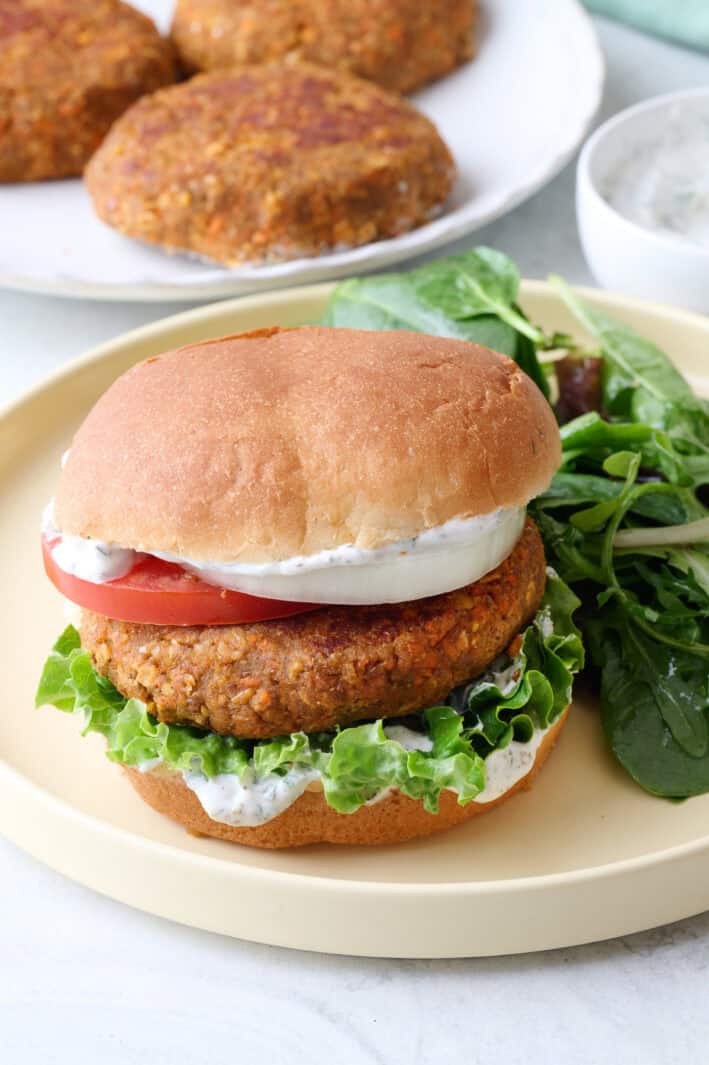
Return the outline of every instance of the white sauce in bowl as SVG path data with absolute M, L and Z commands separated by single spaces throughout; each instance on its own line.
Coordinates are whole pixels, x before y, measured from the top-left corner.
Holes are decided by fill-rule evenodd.
M 609 204 L 624 217 L 654 232 L 681 238 L 704 248 L 709 248 L 709 106 L 701 110 L 696 106 L 684 108 L 678 104 L 671 110 L 667 119 L 659 123 L 654 134 L 628 143 L 626 152 L 599 183 L 601 193 Z

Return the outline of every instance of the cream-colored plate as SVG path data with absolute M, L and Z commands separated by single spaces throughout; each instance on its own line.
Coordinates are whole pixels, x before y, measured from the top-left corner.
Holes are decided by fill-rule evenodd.
M 497 811 L 439 837 L 385 849 L 314 848 L 273 854 L 192 837 L 142 804 L 116 767 L 105 761 L 99 737 L 80 739 L 76 720 L 52 709 L 32 710 L 33 692 L 46 652 L 63 625 L 61 601 L 41 572 L 38 537 L 40 511 L 53 491 L 61 454 L 90 405 L 118 374 L 139 359 L 186 342 L 275 323 L 296 324 L 317 319 L 331 286 L 318 286 L 213 305 L 138 330 L 100 348 L 64 368 L 0 419 L 0 561 L 3 710 L 0 716 L 0 831 L 63 873 L 120 900 L 171 919 L 243 938 L 319 951 L 382 956 L 455 957 L 530 951 L 620 935 L 681 918 L 709 908 L 709 795 L 677 805 L 648 797 L 618 769 L 604 746 L 596 706 L 580 695 L 560 744 L 534 787 Z M 685 313 L 589 292 L 587 299 L 633 324 L 669 350 L 695 386 L 709 392 L 709 321 Z M 551 291 L 542 283 L 525 283 L 522 302 L 533 318 L 556 330 L 577 331 Z

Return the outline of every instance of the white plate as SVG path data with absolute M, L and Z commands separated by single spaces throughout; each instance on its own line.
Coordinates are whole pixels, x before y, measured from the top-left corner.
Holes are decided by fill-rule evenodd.
M 651 797 L 634 784 L 608 753 L 596 707 L 579 686 L 567 729 L 532 790 L 452 831 L 397 846 L 374 848 L 316 846 L 271 853 L 192 836 L 142 803 L 116 766 L 107 762 L 101 737 L 80 738 L 78 721 L 51 708 L 32 710 L 33 695 L 46 651 L 64 625 L 60 598 L 42 572 L 38 543 L 40 511 L 55 486 L 61 455 L 91 404 L 116 376 L 134 362 L 180 344 L 272 324 L 295 325 L 319 318 L 330 286 L 314 286 L 224 302 L 164 320 L 119 337 L 58 372 L 0 417 L 0 543 L 11 547 L 0 554 L 0 663 L 4 700 L 0 717 L 0 832 L 62 872 L 114 898 L 170 919 L 242 938 L 324 952 L 406 957 L 457 957 L 521 952 L 564 946 L 633 932 L 709 909 L 709 794 L 678 805 Z M 709 396 L 709 322 L 695 315 L 588 291 L 589 302 L 635 326 L 668 350 L 696 387 Z M 529 281 L 522 286 L 522 305 L 546 329 L 576 333 L 577 326 L 547 285 Z
M 604 73 L 603 60 L 591 23 L 576 0 L 486 0 L 479 53 L 474 61 L 413 97 L 417 105 L 437 124 L 459 163 L 459 179 L 445 215 L 411 233 L 349 251 L 282 264 L 231 270 L 158 250 L 121 237 L 96 219 L 80 180 L 0 187 L 0 285 L 67 296 L 122 300 L 189 300 L 213 298 L 362 273 L 416 256 L 468 234 L 514 207 L 550 180 L 570 158 L 586 132 L 600 101 Z M 165 29 L 172 5 L 164 0 L 135 0 Z

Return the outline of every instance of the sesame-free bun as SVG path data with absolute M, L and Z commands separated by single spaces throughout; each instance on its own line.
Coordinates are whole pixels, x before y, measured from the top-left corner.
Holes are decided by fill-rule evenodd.
M 396 790 L 379 802 L 361 807 L 353 814 L 339 814 L 328 805 L 321 790 L 308 790 L 282 814 L 258 827 L 237 828 L 212 820 L 178 773 L 160 770 L 145 773 L 126 767 L 125 772 L 141 798 L 156 810 L 183 825 L 190 833 L 254 847 L 269 849 L 288 848 L 323 842 L 352 845 L 370 845 L 393 844 L 446 830 L 494 808 L 518 791 L 528 789 L 556 743 L 568 715 L 568 708 L 550 728 L 539 747 L 528 772 L 498 798 L 488 803 L 470 803 L 460 806 L 454 793 L 445 790 L 441 795 L 438 815 L 428 814 L 420 801 L 412 800 Z
M 120 377 L 98 401 L 75 436 L 60 480 L 55 505 L 56 522 L 61 531 L 150 552 L 161 551 L 196 560 L 256 562 L 306 555 L 345 544 L 371 548 L 409 537 L 453 519 L 488 513 L 500 507 L 522 506 L 547 486 L 560 461 L 560 439 L 553 412 L 538 389 L 511 359 L 469 342 L 401 331 L 380 332 L 303 326 L 285 331 L 275 328 L 202 342 L 147 359 Z

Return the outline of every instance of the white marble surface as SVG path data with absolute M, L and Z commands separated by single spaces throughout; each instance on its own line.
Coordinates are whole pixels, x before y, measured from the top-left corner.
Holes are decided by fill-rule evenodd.
M 404 1062 L 423 1065 L 465 1055 L 466 1061 L 532 1065 L 554 1061 L 569 1065 L 607 1061 L 617 1065 L 684 1065 L 705 1060 L 709 1036 L 709 914 L 655 931 L 599 945 L 516 958 L 444 962 L 375 961 L 324 957 L 247 944 L 179 927 L 118 905 L 58 876 L 0 839 L 0 1059 L 8 1065 L 194 1063 L 239 1060 L 276 1065 L 296 1063 L 339 1065 Z M 124 305 L 72 302 L 0 292 L 0 398 L 9 400 L 67 358 L 122 331 L 182 308 L 166 305 Z M 480 233 L 479 238 L 514 255 L 527 276 L 542 277 L 552 269 L 577 282 L 590 283 L 575 231 L 572 166 L 534 199 Z M 709 57 L 672 47 L 598 19 L 609 67 L 604 115 L 658 92 L 709 83 Z

